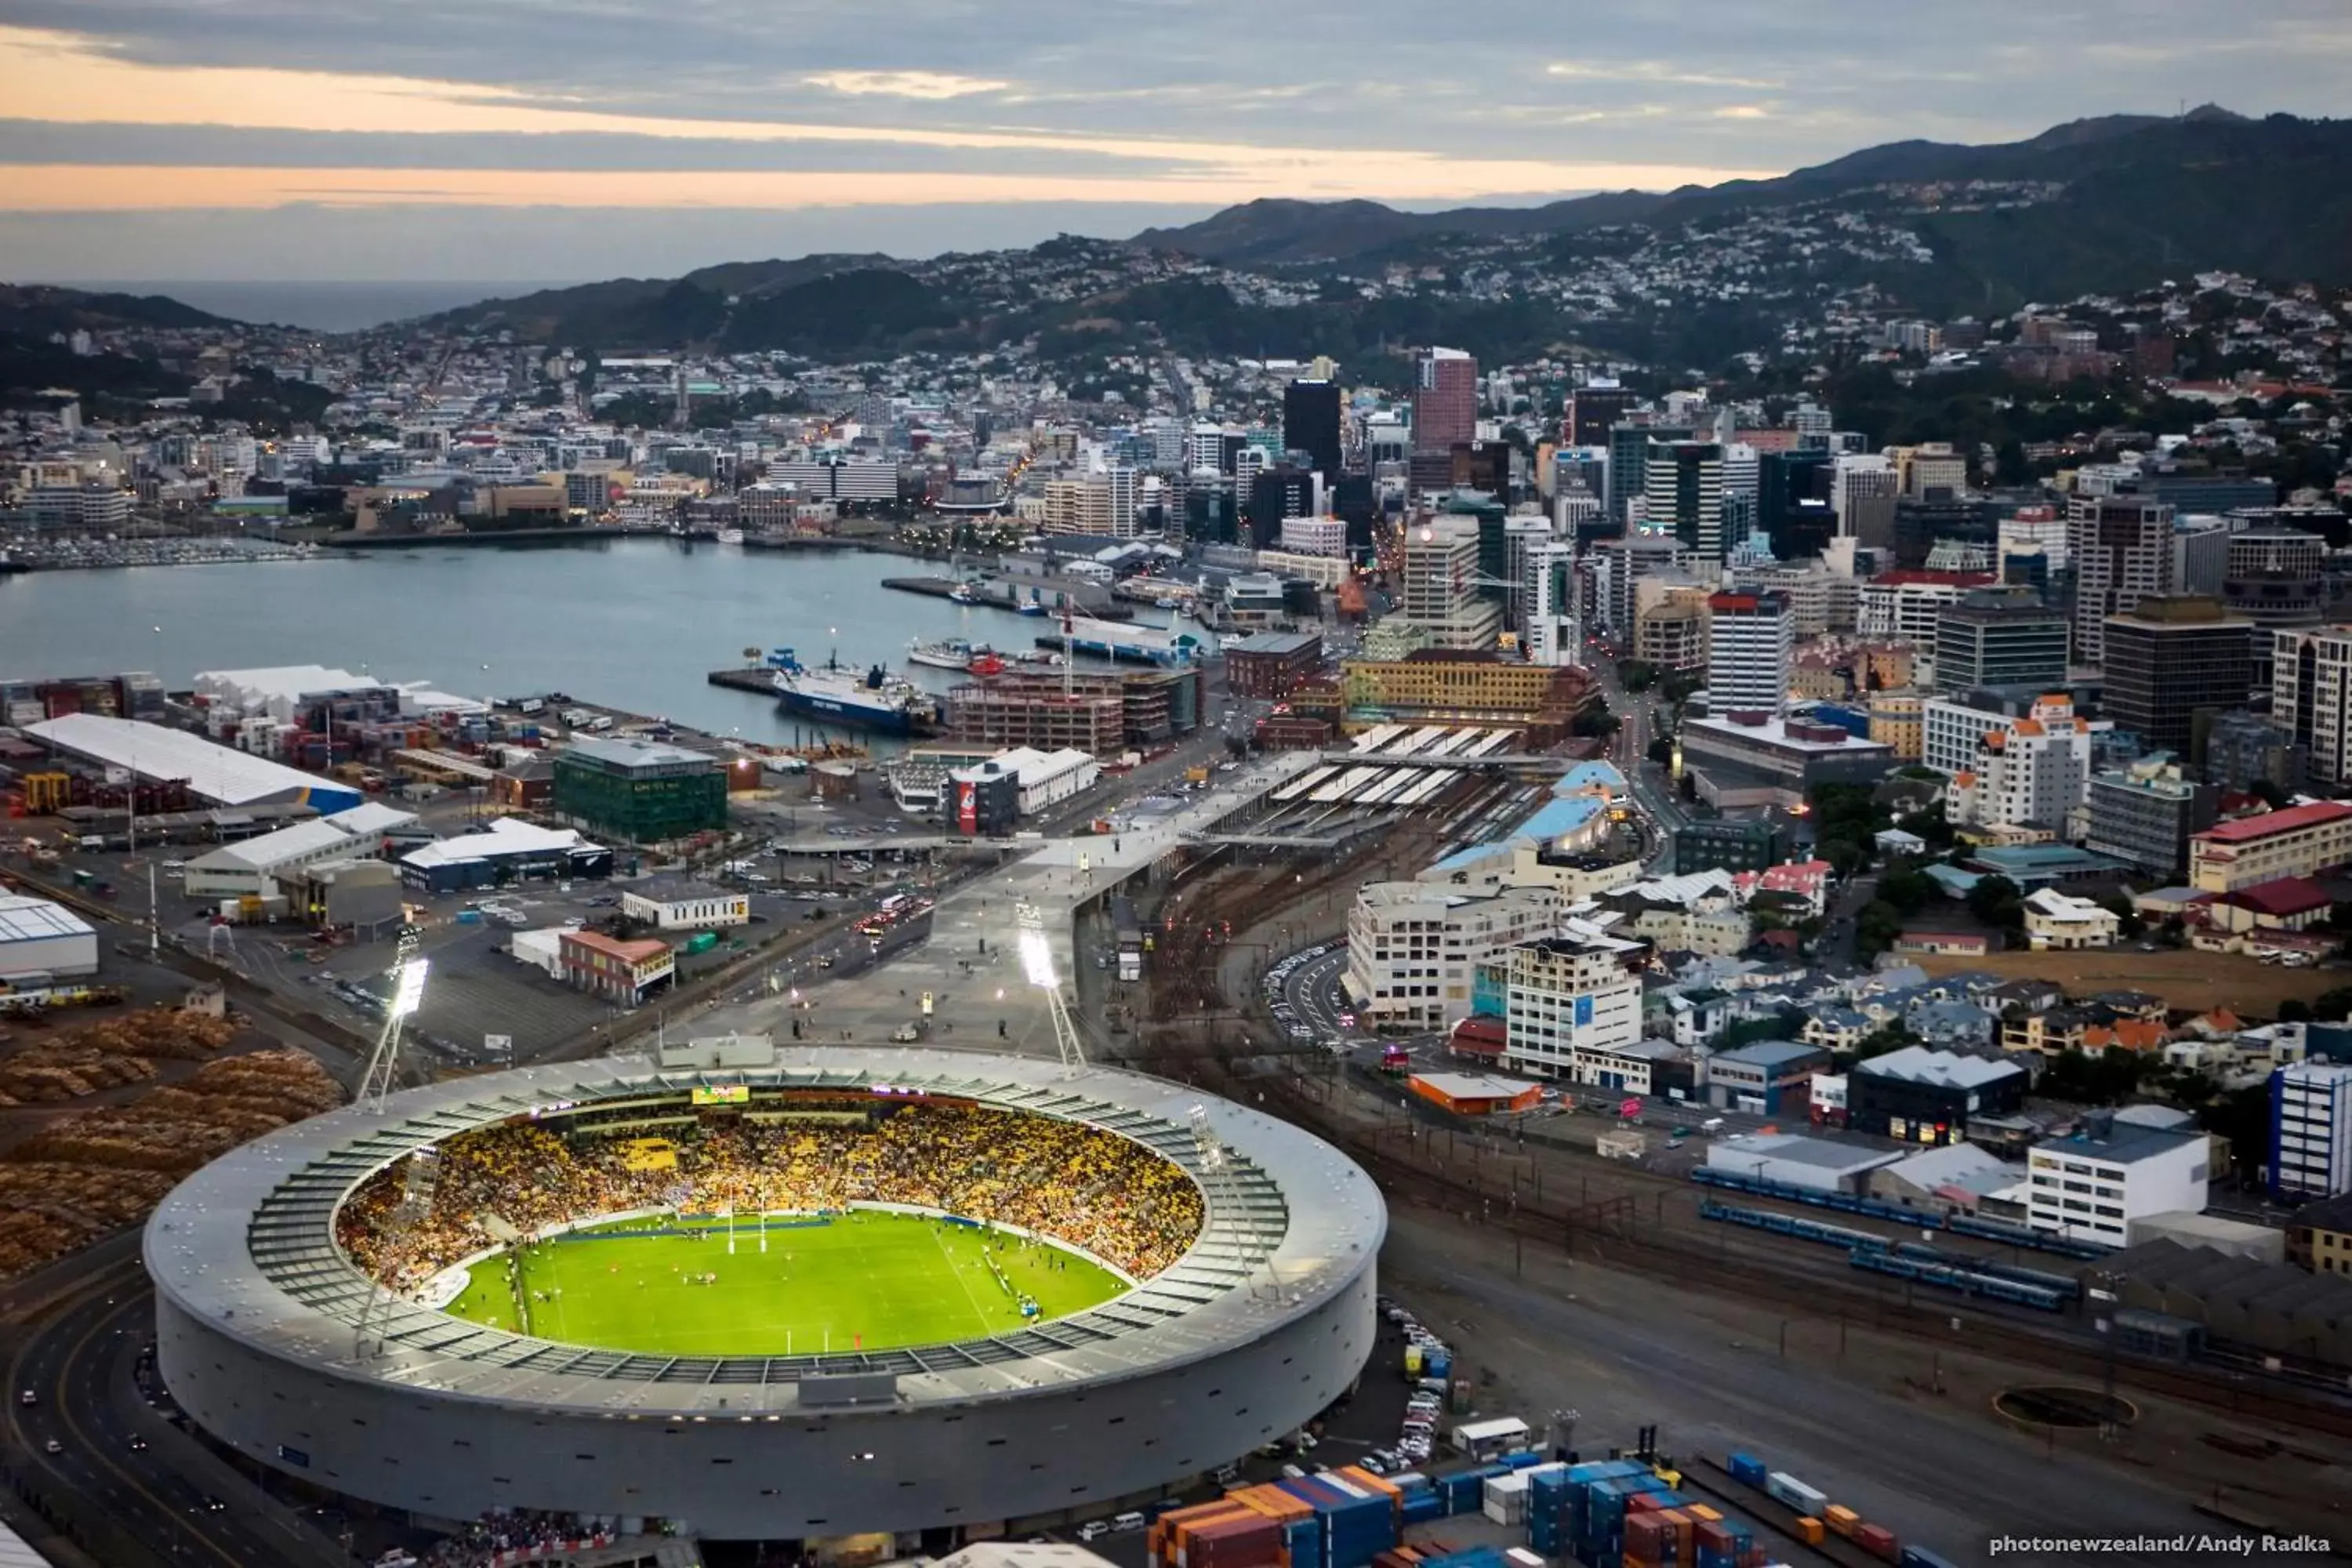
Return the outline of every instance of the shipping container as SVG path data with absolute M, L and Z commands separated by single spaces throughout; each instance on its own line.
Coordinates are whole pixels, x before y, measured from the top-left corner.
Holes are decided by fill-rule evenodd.
M 1832 1504 L 1819 1513 L 1823 1524 L 1832 1533 L 1851 1538 L 1863 1521 L 1855 1510 L 1843 1505 Z
M 1874 1555 L 1890 1563 L 1901 1562 L 1901 1552 L 1899 1542 L 1894 1533 L 1884 1526 L 1867 1522 L 1858 1524 L 1853 1535 L 1855 1543 Z
M 1801 1513 L 1820 1517 L 1827 1504 L 1826 1494 L 1785 1472 L 1775 1472 L 1769 1477 L 1766 1489 L 1769 1496 Z
M 1906 1545 L 1901 1548 L 1899 1561 L 1902 1568 L 1956 1568 L 1955 1564 L 1936 1552 L 1916 1545 Z
M 1821 1545 L 1825 1537 L 1825 1528 L 1818 1517 L 1805 1516 L 1796 1520 L 1796 1527 L 1800 1538 L 1809 1545 Z

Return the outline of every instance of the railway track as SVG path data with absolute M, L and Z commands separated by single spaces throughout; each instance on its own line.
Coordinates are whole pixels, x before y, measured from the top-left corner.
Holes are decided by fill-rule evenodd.
M 1314 1100 L 1280 1079 L 1240 1079 L 1265 1092 L 1267 1110 L 1287 1116 L 1348 1151 L 1391 1196 L 1466 1217 L 1488 1228 L 1686 1289 L 1705 1289 L 1810 1321 L 1829 1320 L 1949 1346 L 1954 1318 L 1967 1321 L 1969 1352 L 2003 1357 L 2063 1375 L 2098 1381 L 2109 1369 L 2104 1352 L 2053 1326 L 1939 1292 L 1895 1294 L 1885 1286 L 1864 1282 L 1817 1247 L 1811 1257 L 1777 1248 L 1738 1246 L 1693 1227 L 1644 1221 L 1657 1211 L 1644 1190 L 1671 1188 L 1687 1197 L 1686 1185 L 1663 1177 L 1619 1177 L 1597 1198 L 1580 1193 L 1528 1202 L 1525 1188 L 1502 1190 L 1411 1158 L 1396 1143 L 1334 1121 Z M 2352 1441 L 2352 1405 L 2269 1380 L 2134 1360 L 2113 1363 L 2118 1384 L 2211 1410 Z

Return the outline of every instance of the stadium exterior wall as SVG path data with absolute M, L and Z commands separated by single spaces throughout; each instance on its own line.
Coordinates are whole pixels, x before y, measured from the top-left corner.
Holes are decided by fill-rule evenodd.
M 716 1539 L 794 1539 L 1089 1513 L 1181 1483 L 1307 1421 L 1351 1387 L 1373 1347 L 1375 1273 L 1386 1213 L 1369 1177 L 1337 1151 L 1293 1127 L 1184 1086 L 1112 1069 L 967 1051 L 794 1047 L 758 1071 L 677 1072 L 632 1057 L 525 1068 L 403 1092 L 380 1114 L 348 1109 L 274 1132 L 213 1163 L 167 1195 L 147 1227 L 144 1258 L 156 1287 L 158 1369 L 177 1402 L 205 1429 L 246 1456 L 341 1493 L 453 1521 L 503 1508 L 672 1518 Z M 1102 1308 L 954 1346 L 793 1358 L 675 1358 L 580 1350 L 456 1320 L 413 1302 L 372 1319 L 370 1285 L 331 1240 L 333 1207 L 356 1184 L 421 1143 L 509 1119 L 645 1103 L 723 1082 L 762 1094 L 939 1094 L 1112 1128 L 1151 1147 L 1205 1184 L 1205 1228 L 1181 1261 Z M 797 1384 L 870 1373 L 895 1376 L 893 1402 L 839 1405 Z M 1202 1166 L 1203 1147 L 1234 1156 Z
M 661 1513 L 717 1539 L 777 1539 L 971 1525 L 1080 1510 L 1178 1483 L 1305 1424 L 1349 1389 L 1365 1363 L 1375 1333 L 1374 1272 L 1370 1262 L 1344 1290 L 1263 1339 L 1124 1382 L 934 1406 L 854 1409 L 772 1418 L 614 1419 L 351 1381 L 322 1368 L 267 1354 L 158 1297 L 158 1363 L 175 1399 L 216 1438 L 318 1485 L 431 1516 L 462 1520 L 496 1508 L 521 1507 L 597 1514 Z

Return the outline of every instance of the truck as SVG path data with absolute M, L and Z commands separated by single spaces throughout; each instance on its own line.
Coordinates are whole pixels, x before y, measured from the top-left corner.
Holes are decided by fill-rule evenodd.
M 689 955 L 698 954 L 709 952 L 718 945 L 719 939 L 718 932 L 707 931 L 698 933 L 687 941 L 683 951 Z

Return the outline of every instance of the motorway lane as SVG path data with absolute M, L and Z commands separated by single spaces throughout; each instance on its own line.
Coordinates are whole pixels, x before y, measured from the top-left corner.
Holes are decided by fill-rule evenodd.
M 59 1518 L 76 1520 L 81 1538 L 100 1562 L 126 1568 L 160 1564 L 220 1564 L 226 1568 L 323 1568 L 344 1561 L 338 1549 L 301 1536 L 286 1511 L 142 1399 L 132 1380 L 131 1363 L 152 1332 L 153 1302 L 131 1234 L 106 1244 L 96 1266 L 40 1324 L 18 1340 L 9 1375 L 9 1435 L 18 1472 L 32 1488 L 48 1496 Z M 40 1403 L 25 1407 L 17 1394 L 32 1389 Z

